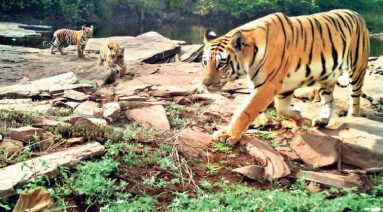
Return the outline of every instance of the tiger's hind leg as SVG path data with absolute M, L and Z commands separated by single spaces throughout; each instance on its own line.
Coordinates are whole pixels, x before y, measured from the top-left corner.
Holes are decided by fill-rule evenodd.
M 293 96 L 293 91 L 289 91 L 291 92 L 287 92 L 280 94 L 274 98 L 274 104 L 276 109 L 279 114 L 292 119 L 294 120 L 297 126 L 301 127 L 305 125 L 306 124 L 311 125 L 311 121 L 309 119 L 303 118 L 300 114 L 300 112 L 292 109 L 291 104 L 291 100 Z
M 61 54 L 61 55 L 65 55 L 68 54 L 63 51 L 63 46 L 59 45 L 61 46 L 58 46 L 58 49 Z
M 330 85 L 326 84 L 320 84 L 318 88 L 319 95 L 321 100 L 321 107 L 320 114 L 319 118 L 315 119 L 313 123 L 315 127 L 316 126 L 319 127 L 323 127 L 327 125 L 328 124 L 333 112 L 333 93 L 335 84 Z
M 366 71 L 365 69 L 363 70 L 355 72 L 361 74 L 354 74 L 360 77 L 359 78 L 354 80 L 355 79 L 350 78 L 351 97 L 350 99 L 348 112 L 347 116 L 349 117 L 356 116 L 360 116 L 360 97 L 361 97 L 363 93 L 361 87 L 362 89 L 364 78 L 364 76 Z

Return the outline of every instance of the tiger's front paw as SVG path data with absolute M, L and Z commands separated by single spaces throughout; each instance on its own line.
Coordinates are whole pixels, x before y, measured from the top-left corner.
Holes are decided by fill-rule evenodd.
M 223 141 L 232 146 L 236 144 L 241 138 L 241 136 L 234 136 L 233 133 L 225 128 L 214 132 L 212 138 L 213 136 L 213 140 Z

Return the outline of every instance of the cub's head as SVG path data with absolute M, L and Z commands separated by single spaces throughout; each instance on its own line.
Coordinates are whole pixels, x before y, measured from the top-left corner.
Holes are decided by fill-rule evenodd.
M 204 40 L 204 50 L 202 58 L 203 73 L 203 77 L 202 84 L 209 90 L 217 90 L 221 89 L 224 84 L 229 81 L 237 79 L 242 75 L 246 73 L 243 69 L 239 61 L 236 53 L 241 50 L 244 46 L 244 38 L 242 33 L 227 34 L 219 38 L 214 31 L 208 30 L 205 35 Z
M 107 43 L 108 51 L 109 51 L 108 58 L 109 56 L 108 60 L 112 63 L 115 64 L 119 64 L 123 62 L 124 60 L 124 47 L 120 47 L 120 45 L 115 41 L 110 41 Z
M 82 26 L 82 29 L 83 35 L 86 39 L 91 38 L 92 38 L 93 30 L 93 26 L 88 27 L 84 26 Z

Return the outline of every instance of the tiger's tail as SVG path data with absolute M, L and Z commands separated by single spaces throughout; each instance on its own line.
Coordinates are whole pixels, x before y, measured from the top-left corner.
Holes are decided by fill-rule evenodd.
M 363 91 L 361 97 L 367 100 L 372 104 L 377 104 L 377 101 L 372 97 L 368 95 L 364 92 Z M 346 88 L 351 84 L 347 83 L 349 84 L 342 84 L 338 81 L 337 80 L 336 85 L 342 88 Z
M 47 48 L 51 46 L 55 41 L 57 39 L 56 36 L 53 36 L 52 40 L 50 42 L 46 41 L 44 41 L 43 40 L 42 45 Z

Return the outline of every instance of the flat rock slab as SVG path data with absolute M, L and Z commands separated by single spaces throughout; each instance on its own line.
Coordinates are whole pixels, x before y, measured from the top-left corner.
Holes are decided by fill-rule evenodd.
M 0 86 L 14 85 L 18 83 L 30 84 L 30 81 L 36 80 L 71 72 L 76 73 L 78 77 L 84 82 L 90 82 L 90 85 L 95 84 L 102 86 L 110 74 L 103 66 L 99 66 L 98 62 L 98 55 L 94 54 L 85 54 L 85 58 L 79 58 L 74 51 L 67 51 L 68 55 L 50 54 L 49 49 L 43 49 L 20 47 L 4 45 L 0 45 L 0 71 Z M 54 86 L 50 89 L 45 90 L 51 90 L 57 87 L 61 88 L 62 85 L 56 86 L 54 82 L 47 84 Z M 19 88 L 17 89 L 23 91 L 31 89 L 26 87 L 25 89 Z M 77 87 L 69 87 L 65 89 L 74 89 Z M 27 85 L 33 88 L 36 86 Z M 3 87 L 0 91 L 2 94 Z M 50 88 L 50 86 L 44 86 L 46 87 Z
M 180 55 L 179 59 L 183 62 L 199 62 L 198 60 L 202 58 L 203 50 L 203 45 L 197 44 L 193 44 L 195 45 L 185 45 L 181 46 Z
M 295 178 L 300 178 L 305 180 L 312 181 L 326 185 L 338 188 L 347 188 L 358 187 L 362 186 L 360 179 L 357 176 L 353 175 L 346 176 L 328 173 L 309 171 L 302 171 L 291 176 Z
M 5 22 L 0 22 L 0 36 L 7 37 L 15 37 L 20 38 L 24 37 L 37 36 L 41 36 L 41 34 L 33 30 L 31 30 L 20 27 L 21 24 L 17 23 Z
M 73 167 L 80 161 L 91 157 L 98 156 L 104 154 L 105 147 L 100 144 L 95 142 L 83 145 L 69 148 L 63 151 L 57 152 L 51 154 L 38 157 L 6 167 L 0 170 L 0 198 L 6 198 L 15 194 L 15 190 L 18 185 L 23 182 L 29 181 L 38 176 L 44 175 L 46 174 L 51 177 L 57 176 L 59 166 L 66 166 Z
M 96 102 L 90 101 L 86 101 L 77 106 L 75 110 L 74 109 L 73 114 L 84 116 L 96 117 L 100 118 L 103 117 L 103 112 L 102 108 L 100 108 L 98 103 Z
M 192 129 L 186 129 L 182 131 L 177 139 L 174 144 L 179 152 L 183 153 L 186 156 L 191 157 L 195 157 L 204 158 L 208 157 L 207 152 L 208 148 L 211 143 L 211 136 L 208 134 Z
M 383 167 L 383 123 L 360 117 L 346 118 L 335 119 L 333 124 L 326 129 L 322 129 L 321 132 L 338 138 L 343 141 L 342 148 L 342 163 L 353 165 L 363 169 L 378 167 Z
M 71 124 L 71 125 L 84 127 L 87 128 L 97 128 L 100 126 L 105 126 L 107 125 L 107 121 L 105 119 L 97 118 L 87 118 L 79 116 L 75 116 L 71 117 L 68 117 L 70 118 L 66 121 Z
M 321 167 L 330 165 L 338 161 L 338 147 L 340 143 L 340 140 L 330 136 L 324 134 L 317 131 L 309 131 L 301 134 L 296 135 L 293 139 L 291 143 L 291 148 L 306 164 L 310 164 L 314 167 Z
M 29 82 L 17 84 L 0 88 L 0 97 L 17 98 L 26 98 L 36 96 L 47 93 L 55 93 L 62 92 L 66 90 L 79 88 L 86 87 L 90 87 L 90 85 L 83 85 L 77 84 L 77 78 L 73 72 L 66 73 L 50 77 Z
M 50 102 L 46 101 L 33 101 L 30 99 L 2 99 L 4 100 L 0 100 L 0 110 L 16 111 L 35 112 L 46 113 L 48 110 L 52 108 Z
M 139 61 L 149 63 L 155 63 L 163 60 L 175 55 L 180 52 L 180 47 L 179 42 L 173 41 L 169 39 L 164 37 L 156 32 L 148 32 L 143 34 L 136 37 L 125 36 L 121 36 L 105 38 L 91 38 L 88 42 L 86 46 L 85 51 L 92 52 L 98 52 L 103 43 L 108 40 L 114 40 L 118 42 L 122 47 L 125 47 L 125 53 L 124 57 L 126 61 Z
M 111 122 L 115 121 L 116 120 L 120 117 L 121 109 L 121 107 L 119 103 L 117 102 L 111 102 L 103 105 L 103 117 L 107 120 Z
M 265 179 L 269 181 L 279 178 L 284 177 L 290 174 L 290 170 L 283 157 L 281 154 L 269 147 L 262 141 L 256 138 L 245 136 L 241 139 L 240 143 L 245 146 L 248 153 L 255 158 L 259 165 L 263 167 L 264 171 L 259 173 L 258 166 L 254 168 L 258 169 L 253 172 L 247 171 L 243 173 L 256 173 L 257 175 L 249 177 L 252 179 Z
M 84 101 L 89 99 L 90 95 L 85 94 L 85 93 L 73 90 L 65 90 L 64 93 L 63 97 L 65 98 L 74 100 L 79 101 Z
M 153 106 L 149 106 L 135 109 L 131 109 L 126 111 L 126 116 L 129 120 L 138 122 L 139 123 L 152 127 L 158 130 L 170 130 L 170 125 L 166 115 L 166 111 L 162 105 L 151 105 Z
M 25 142 L 26 141 L 33 139 L 34 136 L 39 136 L 37 137 L 42 138 L 44 131 L 43 129 L 39 128 L 32 127 L 26 126 L 27 127 L 23 127 L 12 129 L 10 131 L 9 136 L 12 140 L 13 139 Z

